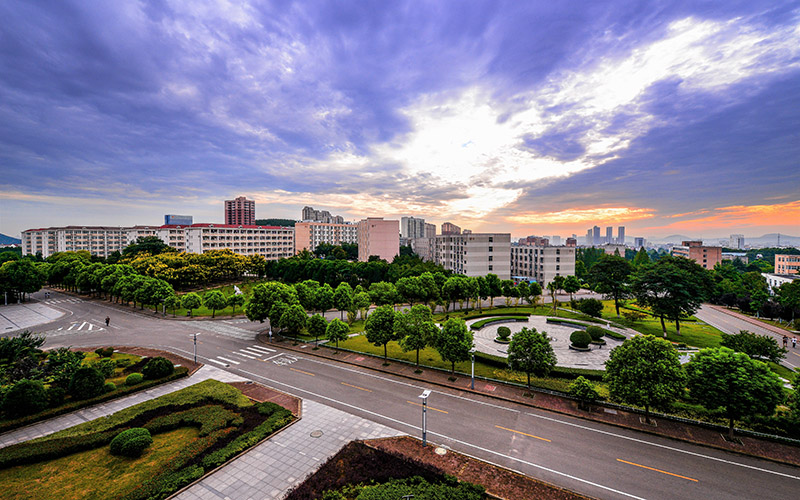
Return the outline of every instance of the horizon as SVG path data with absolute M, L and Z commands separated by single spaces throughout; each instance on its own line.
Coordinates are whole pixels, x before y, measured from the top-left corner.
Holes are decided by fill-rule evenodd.
M 256 201 L 257 218 L 298 218 L 305 204 L 354 220 L 369 216 L 391 219 L 414 215 L 439 226 L 446 220 L 476 232 L 510 232 L 514 238 L 535 235 L 584 236 L 591 226 L 625 226 L 627 238 L 663 239 L 677 234 L 710 241 L 744 233 L 746 239 L 776 233 L 796 238 L 800 235 L 800 140 L 800 10 L 794 2 L 749 2 L 702 5 L 613 2 L 558 5 L 510 2 L 365 2 L 345 4 L 308 1 L 286 6 L 264 2 L 201 4 L 191 2 L 89 5 L 69 0 L 50 5 L 0 4 L 6 50 L 0 52 L 0 116 L 5 126 L 0 132 L 0 233 L 17 238 L 25 229 L 71 225 L 113 226 L 160 225 L 164 214 L 191 214 L 198 223 L 223 220 L 223 200 L 243 196 Z

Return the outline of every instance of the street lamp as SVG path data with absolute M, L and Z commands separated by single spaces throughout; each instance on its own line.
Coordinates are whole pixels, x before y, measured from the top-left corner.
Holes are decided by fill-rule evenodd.
M 197 335 L 198 335 L 202 332 L 198 332 L 193 334 L 194 352 L 194 363 L 197 364 Z
M 422 401 L 422 429 L 423 447 L 427 446 L 427 441 L 426 437 L 427 433 L 427 422 L 426 418 L 427 406 L 427 399 L 431 392 L 431 390 L 424 390 L 422 394 L 418 396 Z
M 473 347 L 469 352 L 471 357 L 471 389 L 474 390 L 475 372 L 475 356 L 476 348 Z

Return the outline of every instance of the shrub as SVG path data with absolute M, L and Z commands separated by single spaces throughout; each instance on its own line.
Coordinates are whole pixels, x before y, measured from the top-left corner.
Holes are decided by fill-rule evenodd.
M 590 335 L 592 341 L 596 341 L 601 340 L 604 335 L 604 329 L 597 326 L 592 325 L 586 327 L 585 332 Z
M 132 365 L 133 364 L 133 360 L 129 358 L 123 358 L 115 360 L 116 366 L 119 368 L 125 368 Z
M 109 358 L 113 355 L 114 349 L 113 347 L 107 347 L 105 348 L 99 348 L 94 351 L 99 357 L 104 358 Z
M 502 326 L 497 328 L 497 336 L 502 340 L 507 340 L 511 333 L 511 331 L 509 327 Z
M 142 369 L 142 373 L 145 379 L 150 379 L 150 380 L 162 378 L 172 374 L 174 370 L 174 366 L 172 362 L 165 358 L 161 357 L 157 357 L 149 360 L 146 365 Z
M 75 372 L 71 379 L 69 387 L 69 392 L 75 399 L 88 399 L 102 394 L 104 389 L 105 380 L 102 374 L 94 367 L 82 367 Z
M 603 309 L 603 305 L 601 301 L 597 299 L 591 298 L 579 300 L 577 305 L 579 311 L 590 316 L 595 317 L 600 317 Z
M 591 342 L 592 338 L 589 333 L 583 330 L 575 330 L 570 336 L 570 340 L 573 346 L 580 348 L 587 348 Z
M 580 376 L 569 386 L 569 394 L 579 400 L 579 407 L 584 410 L 589 408 L 587 405 L 601 398 L 592 383 L 582 376 Z
M 644 320 L 648 316 L 641 312 L 636 311 L 632 310 L 622 310 L 621 313 L 624 319 L 633 324 Z
M 132 386 L 138 384 L 142 382 L 144 378 L 142 374 L 140 373 L 131 373 L 126 379 L 125 384 L 128 386 Z
M 113 438 L 109 445 L 110 451 L 113 455 L 130 457 L 134 458 L 140 456 L 145 449 L 152 444 L 153 440 L 149 431 L 144 428 L 132 428 L 122 431 Z
M 95 368 L 102 374 L 104 378 L 109 378 L 113 376 L 116 368 L 116 362 L 108 358 L 105 358 L 91 364 Z
M 104 384 L 104 391 L 105 393 L 112 392 L 115 390 L 116 390 L 116 384 L 113 384 L 115 383 L 109 381 Z
M 28 415 L 42 411 L 48 406 L 48 398 L 47 393 L 42 382 L 37 380 L 22 379 L 12 386 L 6 393 L 3 402 L 3 408 L 6 413 L 13 416 L 19 416 Z
M 66 394 L 66 390 L 59 386 L 51 385 L 47 390 L 48 405 L 51 407 L 56 407 L 62 404 L 65 398 Z

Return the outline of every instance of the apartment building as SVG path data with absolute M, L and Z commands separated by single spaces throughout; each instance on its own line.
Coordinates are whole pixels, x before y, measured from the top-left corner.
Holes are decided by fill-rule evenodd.
M 797 274 L 800 273 L 800 255 L 794 255 L 776 254 L 775 256 L 774 273 L 781 275 Z
M 425 238 L 426 225 L 425 220 L 421 218 L 411 217 L 401 217 L 400 230 L 400 234 L 401 238 L 413 239 L 416 238 Z
M 34 255 L 41 251 L 42 258 L 46 258 L 56 252 L 71 251 L 89 251 L 92 255 L 96 255 L 104 258 L 116 251 L 121 251 L 128 243 L 127 228 L 99 226 L 67 226 L 25 230 L 21 233 L 22 255 Z
M 262 255 L 268 260 L 274 260 L 291 257 L 294 253 L 294 230 L 290 227 L 243 225 L 213 224 L 194 224 L 185 228 L 185 251 L 189 253 L 202 253 L 212 250 L 229 249 L 238 254 L 245 255 Z
M 231 200 L 225 200 L 224 205 L 224 219 L 226 224 L 231 225 L 255 225 L 255 200 L 248 200 L 244 195 Z
M 694 261 L 706 269 L 713 269 L 716 264 L 722 262 L 721 247 L 717 246 L 704 246 L 701 241 L 683 241 L 682 245 L 673 247 L 671 253 L 674 256 L 681 256 Z
M 575 274 L 575 264 L 576 248 L 565 246 L 542 246 L 513 244 L 510 249 L 511 259 L 511 275 L 515 278 L 538 282 L 544 288 L 552 281 L 555 276 L 567 276 Z
M 180 252 L 186 252 L 186 233 L 185 228 L 189 226 L 173 225 L 163 225 L 158 228 L 155 235 L 158 237 L 166 244 Z
M 484 276 L 490 273 L 495 274 L 501 279 L 511 279 L 511 268 L 509 258 L 511 243 L 511 235 L 507 233 L 468 233 L 466 234 L 444 234 L 435 236 L 431 241 L 431 251 L 434 262 L 455 273 L 473 277 Z
M 294 234 L 295 254 L 305 250 L 314 251 L 319 244 L 327 243 L 333 245 L 340 245 L 344 243 L 353 244 L 358 244 L 358 225 L 350 223 L 329 223 L 310 221 L 296 223 L 294 227 Z
M 461 234 L 461 228 L 455 224 L 448 222 L 446 222 L 441 225 L 441 235 L 456 235 Z
M 358 257 L 359 261 L 365 262 L 373 255 L 390 262 L 399 254 L 399 220 L 384 220 L 382 217 L 378 218 L 370 218 L 359 221 L 357 226 L 358 248 Z

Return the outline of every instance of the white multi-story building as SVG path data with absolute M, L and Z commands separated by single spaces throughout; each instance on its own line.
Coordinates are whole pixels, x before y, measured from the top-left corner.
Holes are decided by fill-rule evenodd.
M 575 274 L 575 261 L 576 251 L 575 247 L 523 245 L 513 244 L 510 249 L 511 259 L 511 275 L 515 278 L 538 282 L 544 289 L 555 276 L 567 276 Z
M 511 243 L 511 233 L 468 233 L 466 234 L 448 234 L 438 235 L 430 241 L 430 252 L 434 262 L 455 273 L 473 277 L 484 276 L 490 273 L 495 274 L 501 279 L 510 279 L 511 273 L 509 258 Z
M 45 258 L 57 252 L 70 251 L 88 251 L 93 255 L 105 257 L 116 251 L 120 251 L 128 245 L 127 228 L 99 226 L 67 226 L 38 229 L 31 229 L 22 232 L 22 254 L 25 255 L 41 253 L 42 257 Z
M 235 253 L 243 255 L 262 255 L 268 260 L 274 260 L 291 257 L 294 253 L 294 229 L 289 227 L 242 225 L 208 224 L 194 224 L 185 228 L 185 251 L 189 253 L 202 253 L 211 250 L 229 249 Z
M 308 250 L 313 252 L 319 244 L 340 245 L 344 243 L 353 244 L 358 244 L 358 228 L 357 224 L 349 223 L 327 223 L 321 222 L 308 221 L 295 223 L 294 230 L 295 253 L 299 253 L 303 250 Z

